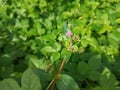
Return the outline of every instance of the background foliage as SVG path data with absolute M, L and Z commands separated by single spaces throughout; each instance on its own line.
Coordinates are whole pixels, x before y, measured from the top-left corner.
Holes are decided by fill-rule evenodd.
M 0 90 L 16 90 L 45 90 L 55 75 L 58 70 L 61 63 L 64 58 L 66 58 L 66 62 L 62 71 L 62 72 L 57 80 L 54 90 L 120 90 L 120 58 L 120 0 L 18 0 L 0 0 L 0 81 Z M 70 37 L 66 37 L 65 33 L 69 28 L 72 32 L 74 34 Z

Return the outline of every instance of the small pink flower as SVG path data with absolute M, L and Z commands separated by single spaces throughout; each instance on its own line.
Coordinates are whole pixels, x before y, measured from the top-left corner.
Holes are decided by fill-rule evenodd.
M 69 37 L 72 35 L 73 35 L 71 31 L 70 30 L 66 32 L 66 36 Z

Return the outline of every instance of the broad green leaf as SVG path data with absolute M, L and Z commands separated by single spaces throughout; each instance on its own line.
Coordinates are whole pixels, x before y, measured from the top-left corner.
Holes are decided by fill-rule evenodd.
M 42 87 L 42 90 L 46 90 L 45 89 L 48 84 L 48 83 L 51 79 L 50 75 L 48 74 L 49 73 L 44 70 L 38 69 L 34 69 L 33 72 L 39 77 L 41 82 L 43 83 L 41 83 Z
M 101 73 L 99 71 L 95 70 L 93 71 L 89 71 L 88 78 L 91 80 L 95 81 L 99 80 Z
M 105 24 L 99 32 L 99 34 L 103 34 L 103 33 L 112 31 L 112 26 L 106 25 Z
M 119 18 L 114 21 L 119 24 L 120 24 L 120 18 Z
M 110 33 L 109 36 L 111 38 L 118 42 L 120 40 L 120 35 L 118 33 L 120 33 L 120 32 L 117 33 L 113 32 L 114 33 Z M 119 36 L 117 36 L 118 34 Z
M 39 6 L 41 8 L 48 6 L 47 5 L 47 4 L 46 0 L 40 0 L 39 3 L 40 1 Z
M 65 19 L 66 19 L 72 16 L 72 13 L 68 11 L 65 12 L 65 10 L 62 14 L 62 18 Z
M 0 72 L 1 74 L 0 75 L 2 78 L 6 78 L 10 77 L 11 73 L 15 72 L 14 71 L 14 67 L 11 65 L 12 66 L 9 65 L 7 66 L 3 66 L 1 67 L 0 65 L 1 71 Z
M 56 42 L 53 46 L 54 47 L 56 51 L 60 51 L 61 49 L 61 44 Z
M 43 54 L 51 53 L 56 52 L 57 52 L 53 47 L 49 46 L 46 46 L 42 48 L 41 51 Z
M 101 22 L 102 20 L 104 25 L 109 25 L 110 23 L 109 19 L 108 18 L 108 14 L 103 14 L 101 17 Z
M 88 70 L 89 70 L 88 66 L 85 62 L 81 61 L 78 63 L 78 72 L 83 75 L 84 75 L 88 74 Z
M 44 23 L 45 27 L 49 30 L 52 29 L 51 25 L 52 27 L 52 23 L 51 20 L 47 18 L 47 20 L 46 18 Z
M 91 56 L 91 57 L 88 61 L 88 65 L 90 70 L 96 70 L 100 68 L 101 66 L 101 56 L 99 55 L 93 55 L 95 56 Z
M 96 39 L 94 38 L 86 38 L 86 39 L 90 45 L 96 49 L 99 48 L 98 45 L 98 43 Z
M 40 68 L 40 62 L 43 60 L 37 59 L 39 58 L 35 55 L 27 55 L 26 59 L 29 61 L 29 65 L 31 68 L 33 64 L 36 68 Z M 31 65 L 31 63 L 32 63 L 32 64 Z
M 6 53 L 6 54 L 1 55 L 0 58 L 0 65 L 8 65 L 12 63 L 13 59 L 14 58 L 10 55 Z
M 118 82 L 117 81 L 115 77 L 110 71 L 108 68 L 105 68 L 102 73 L 100 79 L 100 84 L 104 87 L 109 87 L 112 86 L 110 87 L 116 86 L 114 85 Z M 109 81 L 109 82 L 108 83 L 108 81 Z
M 23 90 L 21 89 L 20 88 L 20 87 L 17 82 L 13 79 L 5 79 L 1 81 L 0 82 L 0 90 Z
M 112 36 L 112 34 L 110 34 L 108 35 L 108 41 L 109 41 L 110 45 L 114 46 L 114 47 L 118 47 L 118 41 L 116 41 L 116 40 L 119 40 L 113 36 Z M 116 40 L 115 39 L 116 39 Z
M 60 58 L 60 53 L 54 53 L 52 54 L 51 55 L 50 59 L 53 63 L 54 62 Z
M 23 74 L 21 81 L 22 85 L 22 89 L 25 90 L 41 90 L 41 86 L 39 78 L 35 75 L 31 69 L 30 68 L 26 70 Z
M 21 27 L 24 29 L 28 28 L 29 27 L 29 23 L 28 19 L 22 19 L 21 23 Z
M 56 37 L 56 32 L 52 33 L 54 32 L 46 34 L 43 36 L 42 35 L 42 39 L 46 41 L 50 41 L 53 45 L 54 42 L 52 41 L 55 41 Z
M 110 87 L 104 87 L 97 86 L 91 90 L 120 90 L 120 88 L 118 87 L 111 86 L 113 87 L 109 86 Z
M 73 52 L 77 52 L 78 50 L 78 46 L 77 45 L 73 45 L 74 50 L 73 51 Z
M 79 86 L 77 84 L 71 76 L 65 74 L 61 74 L 59 77 L 59 79 L 57 81 L 57 86 L 58 90 L 80 90 Z
M 83 47 L 87 47 L 88 43 L 87 40 L 83 39 L 81 39 L 81 43 Z
M 29 64 L 29 67 L 32 68 L 44 69 L 44 71 L 47 67 L 48 69 L 48 64 L 46 60 L 39 58 L 35 55 L 27 55 L 26 60 L 28 60 Z
M 98 86 L 94 88 L 92 89 L 94 90 L 103 90 L 103 88 L 99 86 Z M 104 88 L 104 90 L 105 90 L 105 89 Z
M 6 20 L 10 19 L 9 18 L 7 14 L 6 10 L 8 6 L 8 5 L 5 6 L 5 4 L 1 3 L 2 5 L 1 4 L 2 7 L 0 7 L 0 17 Z M 0 2 L 1 2 L 1 1 L 0 0 Z M 3 6 L 3 5 L 4 5 L 4 6 Z
M 108 39 L 109 43 L 113 46 L 118 47 L 118 46 L 120 39 L 120 34 L 119 27 L 118 29 L 110 33 L 108 33 Z

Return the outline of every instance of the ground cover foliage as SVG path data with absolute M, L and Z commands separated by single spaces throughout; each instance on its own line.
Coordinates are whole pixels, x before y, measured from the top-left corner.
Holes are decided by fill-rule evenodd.
M 0 90 L 120 90 L 120 28 L 120 0 L 0 0 Z

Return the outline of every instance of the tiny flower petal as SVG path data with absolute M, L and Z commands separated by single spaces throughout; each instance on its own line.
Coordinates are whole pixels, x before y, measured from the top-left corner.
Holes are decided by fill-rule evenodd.
M 72 33 L 70 30 L 66 32 L 66 36 L 69 37 L 73 34 Z

